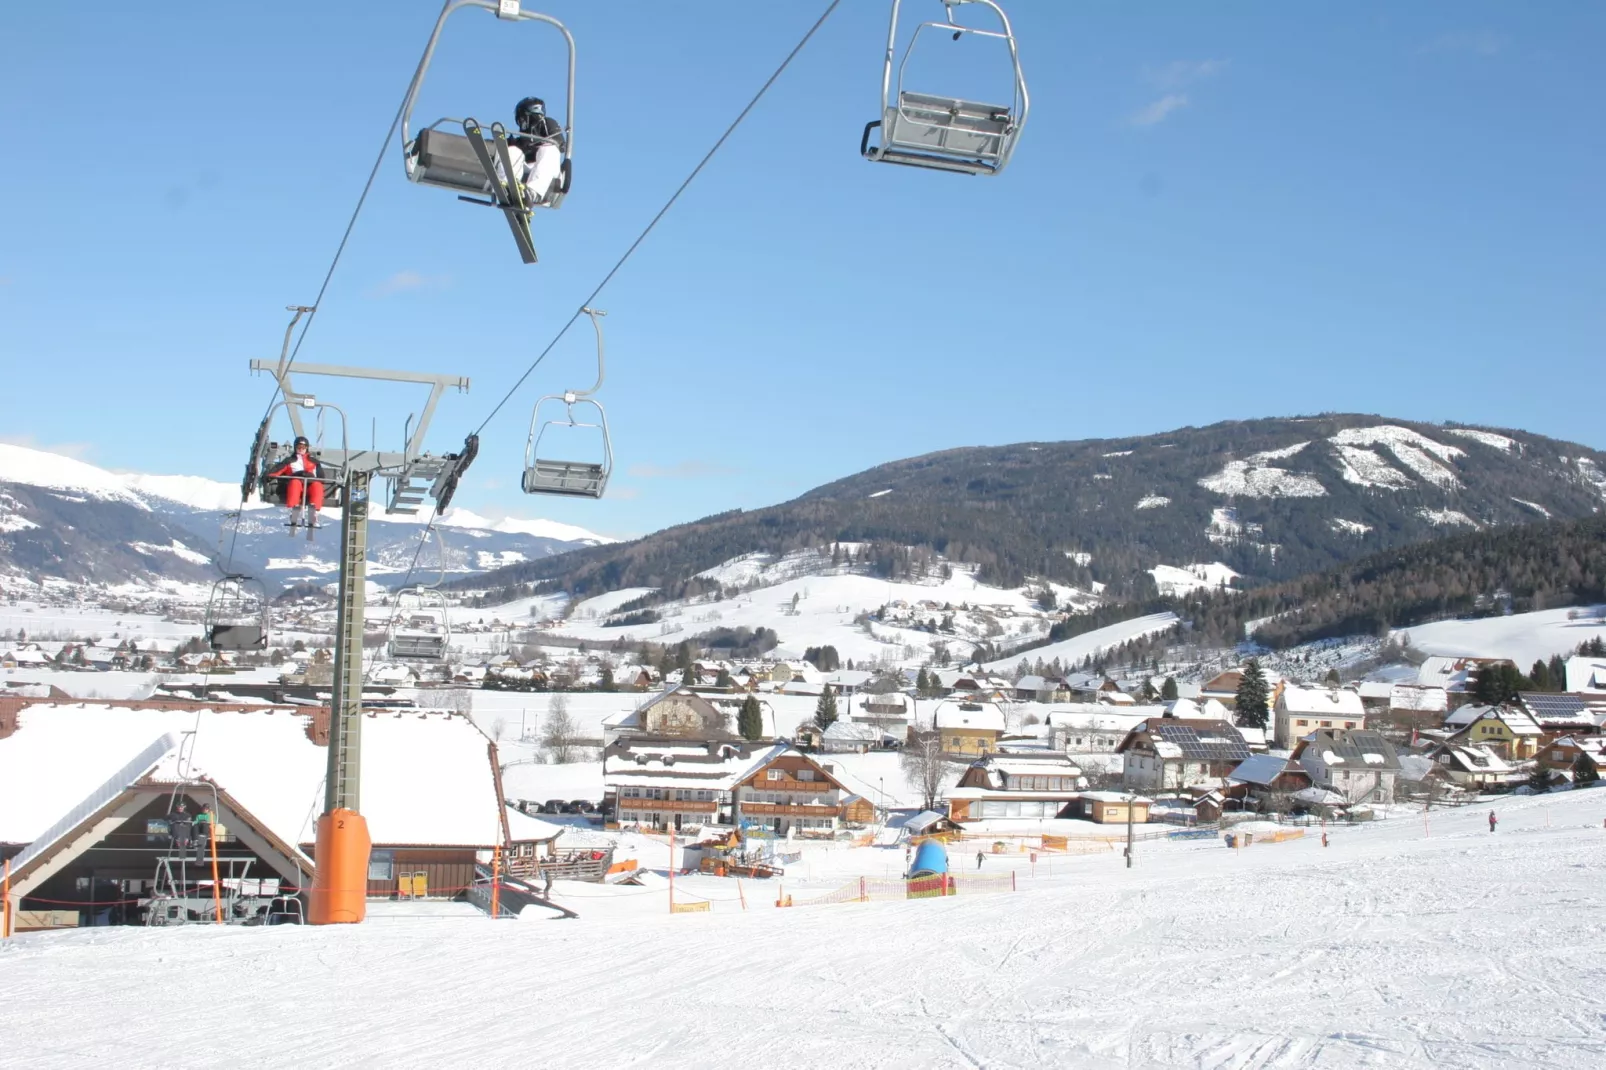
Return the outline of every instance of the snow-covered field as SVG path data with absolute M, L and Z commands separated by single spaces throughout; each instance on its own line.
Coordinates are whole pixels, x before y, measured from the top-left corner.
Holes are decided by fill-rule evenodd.
M 1135 618 L 1081 634 L 1070 639 L 1030 650 L 989 663 L 984 667 L 990 670 L 1007 670 L 1015 668 L 1022 659 L 1051 661 L 1057 658 L 1064 664 L 1077 665 L 1084 659 L 1139 637 L 1165 631 L 1178 622 L 1175 613 L 1165 612 Z
M 731 1044 L 758 1048 L 764 1065 L 777 1068 L 1166 1067 L 1599 1067 L 1606 1058 L 1606 1017 L 1602 1014 L 1606 789 L 1499 801 L 1500 831 L 1488 834 L 1485 805 L 1334 831 L 1329 849 L 1316 837 L 1233 852 L 1216 841 L 1141 844 L 1132 871 L 1115 851 L 1057 861 L 1052 875 L 1020 856 L 989 856 L 984 873 L 1015 869 L 1018 893 L 774 910 L 775 882 L 744 882 L 745 912 L 732 881 L 677 882 L 677 899 L 717 883 L 720 899 L 709 914 L 667 914 L 667 887 L 561 889 L 581 920 L 503 922 L 439 912 L 378 911 L 363 927 L 111 929 L 20 936 L 0 949 L 0 1040 L 8 1066 L 315 1067 L 482 1065 L 709 1067 L 739 1060 Z M 182 1012 L 161 1000 L 183 990 Z
M 1598 637 L 1606 638 L 1606 607 L 1582 607 L 1575 609 L 1557 609 L 1472 620 L 1449 620 L 1397 630 L 1396 639 L 1408 633 L 1414 648 L 1429 654 L 1510 658 L 1524 671 L 1536 660 L 1547 660 L 1554 654 L 1568 655 L 1582 642 Z

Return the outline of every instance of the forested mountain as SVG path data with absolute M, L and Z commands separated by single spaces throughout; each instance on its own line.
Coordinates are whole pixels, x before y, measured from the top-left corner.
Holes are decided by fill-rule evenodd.
M 1014 587 L 1034 576 L 1086 587 L 1097 579 L 1119 599 L 1148 599 L 1157 593 L 1147 571 L 1157 565 L 1221 561 L 1241 574 L 1240 587 L 1253 587 L 1315 572 L 1374 553 L 1466 531 L 1593 515 L 1606 506 L 1606 454 L 1526 432 L 1424 424 L 1365 415 L 1342 414 L 1222 423 L 1146 437 L 956 449 L 887 464 L 818 488 L 786 504 L 713 516 L 629 542 L 513 566 L 477 581 L 510 586 L 546 580 L 580 595 L 633 586 L 660 587 L 670 596 L 697 585 L 694 575 L 739 555 L 842 543 L 865 543 L 856 559 L 880 574 L 896 575 L 926 552 L 978 566 L 983 581 Z
M 1264 646 L 1285 647 L 1317 639 L 1383 632 L 1452 617 L 1482 616 L 1606 602 L 1606 516 L 1581 520 L 1543 522 L 1521 527 L 1484 531 L 1383 553 L 1332 570 L 1244 593 L 1218 592 L 1177 603 L 1177 613 L 1192 622 L 1196 637 L 1229 646 L 1243 637 L 1245 622 L 1261 621 L 1252 637 Z

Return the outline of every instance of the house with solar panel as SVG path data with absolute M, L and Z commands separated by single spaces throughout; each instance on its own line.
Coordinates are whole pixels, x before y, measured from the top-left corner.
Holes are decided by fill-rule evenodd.
M 1597 695 L 1547 692 L 1519 692 L 1518 702 L 1540 727 L 1547 740 L 1567 735 L 1592 735 L 1601 731 L 1600 727 L 1606 720 L 1606 693 Z
M 1158 791 L 1224 787 L 1232 773 L 1252 753 L 1236 726 L 1225 720 L 1151 718 L 1135 726 L 1116 749 L 1123 757 L 1123 786 L 1137 790 Z

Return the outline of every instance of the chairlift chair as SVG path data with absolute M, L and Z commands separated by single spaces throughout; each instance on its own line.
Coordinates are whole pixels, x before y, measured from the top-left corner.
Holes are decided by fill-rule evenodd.
M 570 187 L 572 168 L 575 47 L 572 35 L 560 21 L 545 14 L 521 10 L 520 0 L 448 0 L 440 15 L 404 100 L 401 127 L 405 174 L 411 182 L 454 190 L 463 201 L 502 210 L 525 264 L 538 262 L 529 227 L 534 208 L 558 208 Z M 543 198 L 527 203 L 523 185 L 514 181 L 507 130 L 499 123 L 492 123 L 488 134 L 475 119 L 440 119 L 410 136 L 410 117 L 447 17 L 466 6 L 487 10 L 508 21 L 539 21 L 553 26 L 564 35 L 568 53 L 568 72 L 559 179 Z M 448 124 L 460 126 L 462 134 L 442 128 Z
M 881 118 L 866 124 L 861 138 L 860 153 L 869 160 L 975 175 L 997 175 L 1007 166 L 1026 122 L 1029 100 L 1013 31 L 1007 16 L 994 0 L 943 0 L 946 21 L 919 23 L 897 66 L 896 94 L 892 85 L 901 0 L 892 0 L 890 24 L 883 73 Z M 1014 86 L 1011 103 L 1002 105 L 910 91 L 904 87 L 906 67 L 922 33 L 928 31 L 950 32 L 956 41 L 963 35 L 1002 40 L 1007 46 L 1013 68 Z M 954 7 L 971 2 L 991 9 L 999 19 L 1001 30 L 990 30 L 960 25 L 954 21 Z M 872 130 L 880 129 L 879 145 L 871 145 Z
M 591 319 L 596 333 L 598 374 L 596 382 L 587 390 L 572 390 L 539 398 L 533 411 L 521 485 L 525 493 L 558 495 L 599 499 L 603 496 L 613 465 L 611 438 L 603 406 L 592 396 L 601 386 L 605 377 L 605 351 L 600 319 L 606 312 L 588 307 L 582 309 Z M 594 460 L 559 459 L 551 456 L 552 440 L 546 436 L 557 428 L 584 429 L 600 440 L 600 457 Z M 576 419 L 575 406 L 588 406 L 596 413 L 593 420 Z M 560 402 L 564 407 L 564 416 L 543 415 L 543 405 L 549 414 Z
M 269 643 L 270 627 L 269 602 L 265 587 L 260 581 L 242 574 L 231 574 L 215 582 L 208 603 L 205 627 L 208 644 L 212 651 L 256 651 L 266 649 Z
M 424 537 L 433 534 L 440 548 L 440 577 L 432 584 L 423 584 L 405 587 L 397 591 L 395 609 L 390 619 L 387 641 L 387 653 L 392 660 L 438 662 L 445 659 L 450 643 L 451 631 L 449 607 L 444 595 L 438 588 L 444 582 L 448 565 L 448 556 L 443 537 L 438 529 L 428 528 Z
M 324 507 L 341 507 L 344 503 L 345 472 L 342 466 L 323 459 L 325 417 L 332 413 L 338 418 L 340 429 L 339 455 L 344 458 L 349 452 L 345 413 L 336 405 L 316 401 L 310 395 L 276 402 L 258 428 L 245 476 L 245 487 L 256 491 L 261 501 L 278 506 L 285 506 L 288 477 L 270 476 L 279 461 L 292 453 L 294 438 L 284 444 L 269 438 L 275 415 L 283 408 L 294 417 L 292 429 L 298 435 L 303 411 L 315 414 L 315 427 L 309 452 L 325 472 L 315 480 L 324 486 Z

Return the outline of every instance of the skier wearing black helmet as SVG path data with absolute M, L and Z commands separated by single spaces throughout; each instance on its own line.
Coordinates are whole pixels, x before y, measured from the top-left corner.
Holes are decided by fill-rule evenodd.
M 544 204 L 551 195 L 554 186 L 560 179 L 563 155 L 566 147 L 562 126 L 546 113 L 544 101 L 536 97 L 527 97 L 518 102 L 515 109 L 515 120 L 519 133 L 508 138 L 516 180 L 525 186 L 525 205 Z

